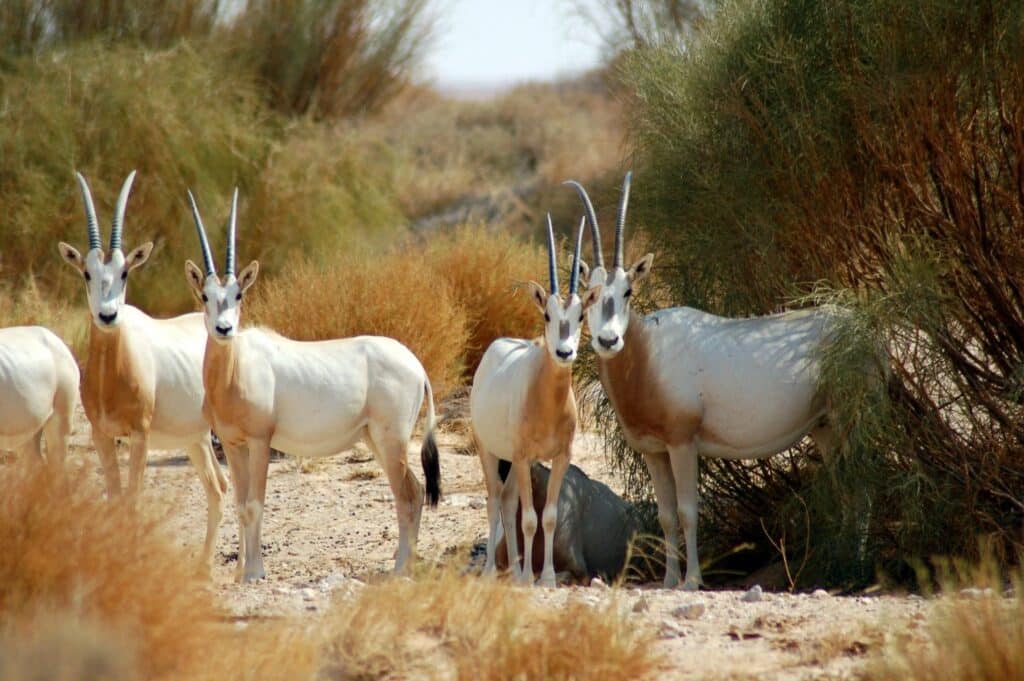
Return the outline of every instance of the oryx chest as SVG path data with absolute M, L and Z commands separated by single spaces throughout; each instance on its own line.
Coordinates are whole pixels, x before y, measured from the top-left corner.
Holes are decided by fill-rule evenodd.
M 91 350 L 84 370 L 81 391 L 83 406 L 93 428 L 110 437 L 129 435 L 133 431 L 148 430 L 152 418 L 153 404 L 152 386 L 145 381 L 145 368 L 140 366 L 124 347 L 103 347 L 95 351 Z

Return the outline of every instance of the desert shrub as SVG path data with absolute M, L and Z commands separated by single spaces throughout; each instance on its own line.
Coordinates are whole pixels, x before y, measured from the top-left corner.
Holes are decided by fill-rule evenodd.
M 608 54 L 612 57 L 624 49 L 649 47 L 669 43 L 681 45 L 688 39 L 692 39 L 714 7 L 719 4 L 717 0 L 607 0 L 600 3 L 574 2 L 577 14 L 601 39 Z
M 849 310 L 825 355 L 822 388 L 833 404 L 841 451 L 828 460 L 790 453 L 761 462 L 702 461 L 703 538 L 723 548 L 752 542 L 762 562 L 774 553 L 765 536 L 786 537 L 793 564 L 808 556 L 804 582 L 865 583 L 880 569 L 897 578 L 909 576 L 909 561 L 936 553 L 975 557 L 978 534 L 990 539 L 998 558 L 1011 561 L 1020 555 L 1024 489 L 1020 382 L 1024 340 L 1024 250 L 1019 230 L 1024 206 L 1017 180 L 1024 136 L 1024 8 L 1017 3 L 954 4 L 938 0 L 866 0 L 838 5 L 814 0 L 737 1 L 721 7 L 692 48 L 663 47 L 634 51 L 622 60 L 622 80 L 632 89 L 628 119 L 638 168 L 631 205 L 631 230 L 646 227 L 659 247 L 675 301 L 726 314 L 767 313 L 791 303 L 832 302 Z M 864 364 L 883 347 L 893 373 L 888 385 Z
M 250 187 L 268 148 L 268 124 L 250 87 L 214 66 L 186 44 L 171 50 L 155 53 L 133 48 L 98 49 L 90 45 L 18 61 L 13 71 L 0 72 L 0 97 L 9 104 L 0 109 L 0 200 L 8 208 L 3 255 L 4 279 L 30 272 L 56 297 L 77 300 L 84 299 L 80 277 L 72 276 L 55 252 L 58 239 L 85 250 L 85 220 L 73 170 L 79 170 L 88 178 L 106 239 L 120 183 L 133 168 L 139 170 L 126 213 L 125 243 L 129 246 L 153 239 L 157 247 L 147 266 L 133 275 L 129 288 L 129 300 L 154 313 L 186 310 L 190 300 L 181 276 L 182 261 L 196 249 L 184 192 L 191 185 L 202 203 L 207 195 L 224 196 L 234 184 Z
M 543 247 L 527 243 L 509 233 L 480 226 L 463 226 L 450 233 L 431 236 L 424 258 L 433 271 L 433 279 L 447 282 L 458 305 L 463 309 L 468 320 L 469 336 L 464 348 L 465 377 L 470 380 L 486 348 L 498 337 L 534 338 L 542 331 L 542 318 L 526 289 L 518 286 L 531 279 L 546 285 L 547 256 Z
M 366 587 L 356 598 L 335 602 L 324 624 L 328 644 L 324 667 L 326 678 L 435 677 L 466 679 L 642 679 L 654 676 L 663 660 L 655 649 L 653 632 L 632 622 L 616 603 L 596 608 L 572 599 L 560 609 L 536 602 L 528 592 L 490 580 L 459 576 L 449 572 L 432 572 L 413 581 L 395 581 Z M 441 640 L 442 646 L 425 654 L 424 640 Z
M 376 111 L 406 86 L 412 71 L 422 56 L 431 32 L 431 22 L 427 14 L 425 0 L 389 0 L 383 3 L 364 0 L 246 0 L 226 30 L 234 50 L 254 69 L 267 92 L 269 102 L 285 113 L 327 118 L 341 117 Z
M 7 53 L 18 54 L 36 52 L 78 41 L 98 38 L 111 42 L 127 42 L 156 47 L 170 46 L 181 39 L 208 36 L 214 28 L 223 4 L 218 0 L 119 0 L 104 2 L 79 2 L 75 0 L 8 0 L 0 5 L 0 44 Z
M 301 340 L 319 340 L 360 335 L 379 335 L 398 339 L 414 353 L 427 371 L 437 400 L 458 383 L 462 370 L 461 358 L 469 333 L 466 313 L 458 304 L 449 284 L 435 276 L 433 269 L 421 258 L 401 248 L 384 254 L 340 257 L 333 264 L 320 266 L 304 261 L 291 262 L 273 279 L 259 282 L 246 305 L 246 314 L 253 323 L 267 326 L 290 338 Z

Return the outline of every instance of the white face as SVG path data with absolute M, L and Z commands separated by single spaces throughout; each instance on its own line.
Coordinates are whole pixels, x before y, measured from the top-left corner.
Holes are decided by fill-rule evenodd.
M 587 321 L 592 338 L 592 346 L 599 356 L 606 359 L 613 357 L 622 350 L 630 316 L 630 300 L 633 293 L 633 287 L 649 273 L 653 259 L 653 254 L 647 254 L 627 270 L 617 267 L 608 272 L 602 266 L 588 272 L 586 264 L 581 262 L 581 279 L 589 282 L 588 291 L 596 290 L 601 291 L 598 301 L 590 308 Z
M 203 304 L 205 322 L 209 336 L 218 342 L 227 342 L 234 338 L 239 329 L 242 302 L 245 291 L 256 281 L 258 270 L 258 263 L 254 260 L 236 277 L 230 274 L 222 284 L 220 278 L 215 274 L 207 276 L 191 261 L 186 261 L 186 276 L 195 294 Z
M 97 328 L 107 331 L 117 328 L 121 321 L 120 311 L 125 302 L 127 284 L 129 272 L 145 263 L 153 249 L 153 243 L 149 242 L 133 250 L 126 256 L 121 249 L 114 249 L 106 259 L 103 250 L 98 248 L 90 250 L 84 259 L 77 250 L 62 241 L 58 247 L 61 257 L 81 273 L 86 283 L 87 297 L 93 321 Z
M 601 286 L 585 291 L 582 300 L 579 295 L 573 294 L 564 300 L 560 296 L 548 294 L 546 290 L 535 282 L 530 282 L 534 302 L 544 314 L 544 335 L 548 351 L 555 362 L 563 366 L 569 366 L 577 357 L 579 340 L 586 309 L 591 306 L 600 294 Z

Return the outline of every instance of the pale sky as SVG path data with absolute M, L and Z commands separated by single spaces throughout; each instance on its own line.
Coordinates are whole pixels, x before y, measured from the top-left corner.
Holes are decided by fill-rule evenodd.
M 437 39 L 428 57 L 424 75 L 444 88 L 491 87 L 529 80 L 549 80 L 561 75 L 577 73 L 599 65 L 601 42 L 576 13 L 577 0 L 436 0 L 433 7 L 438 19 Z M 584 4 L 597 6 L 602 0 L 585 0 Z

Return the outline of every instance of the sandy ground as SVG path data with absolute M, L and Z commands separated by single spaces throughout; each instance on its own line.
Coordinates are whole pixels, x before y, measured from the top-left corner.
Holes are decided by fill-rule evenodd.
M 820 592 L 813 594 L 766 593 L 753 603 L 744 599 L 745 591 L 682 592 L 649 585 L 611 589 L 599 584 L 535 591 L 535 597 L 555 608 L 573 598 L 597 605 L 613 598 L 636 620 L 653 628 L 670 662 L 661 675 L 665 679 L 736 678 L 854 678 L 894 633 L 918 629 L 932 604 L 918 597 L 883 595 L 843 597 Z M 386 578 L 397 546 L 397 520 L 386 478 L 367 450 L 361 448 L 317 461 L 279 457 L 271 461 L 263 535 L 266 582 L 241 586 L 233 582 L 237 544 L 237 529 L 232 498 L 227 501 L 215 558 L 213 585 L 228 612 L 240 619 L 284 615 L 319 616 L 340 593 L 356 593 L 353 584 Z M 471 547 L 486 536 L 485 493 L 479 464 L 462 435 L 444 431 L 439 438 L 444 497 L 437 510 L 424 509 L 418 551 L 422 559 L 468 565 Z M 205 496 L 184 452 L 151 452 L 146 473 L 146 495 L 155 503 L 170 504 L 170 525 L 183 546 L 197 553 L 205 531 Z M 574 463 L 615 489 L 621 487 L 605 465 L 595 434 L 581 434 L 574 449 Z M 71 459 L 102 476 L 82 413 L 73 440 Z M 126 480 L 126 448 L 122 447 L 122 481 Z M 418 462 L 419 442 L 410 451 L 410 461 Z

